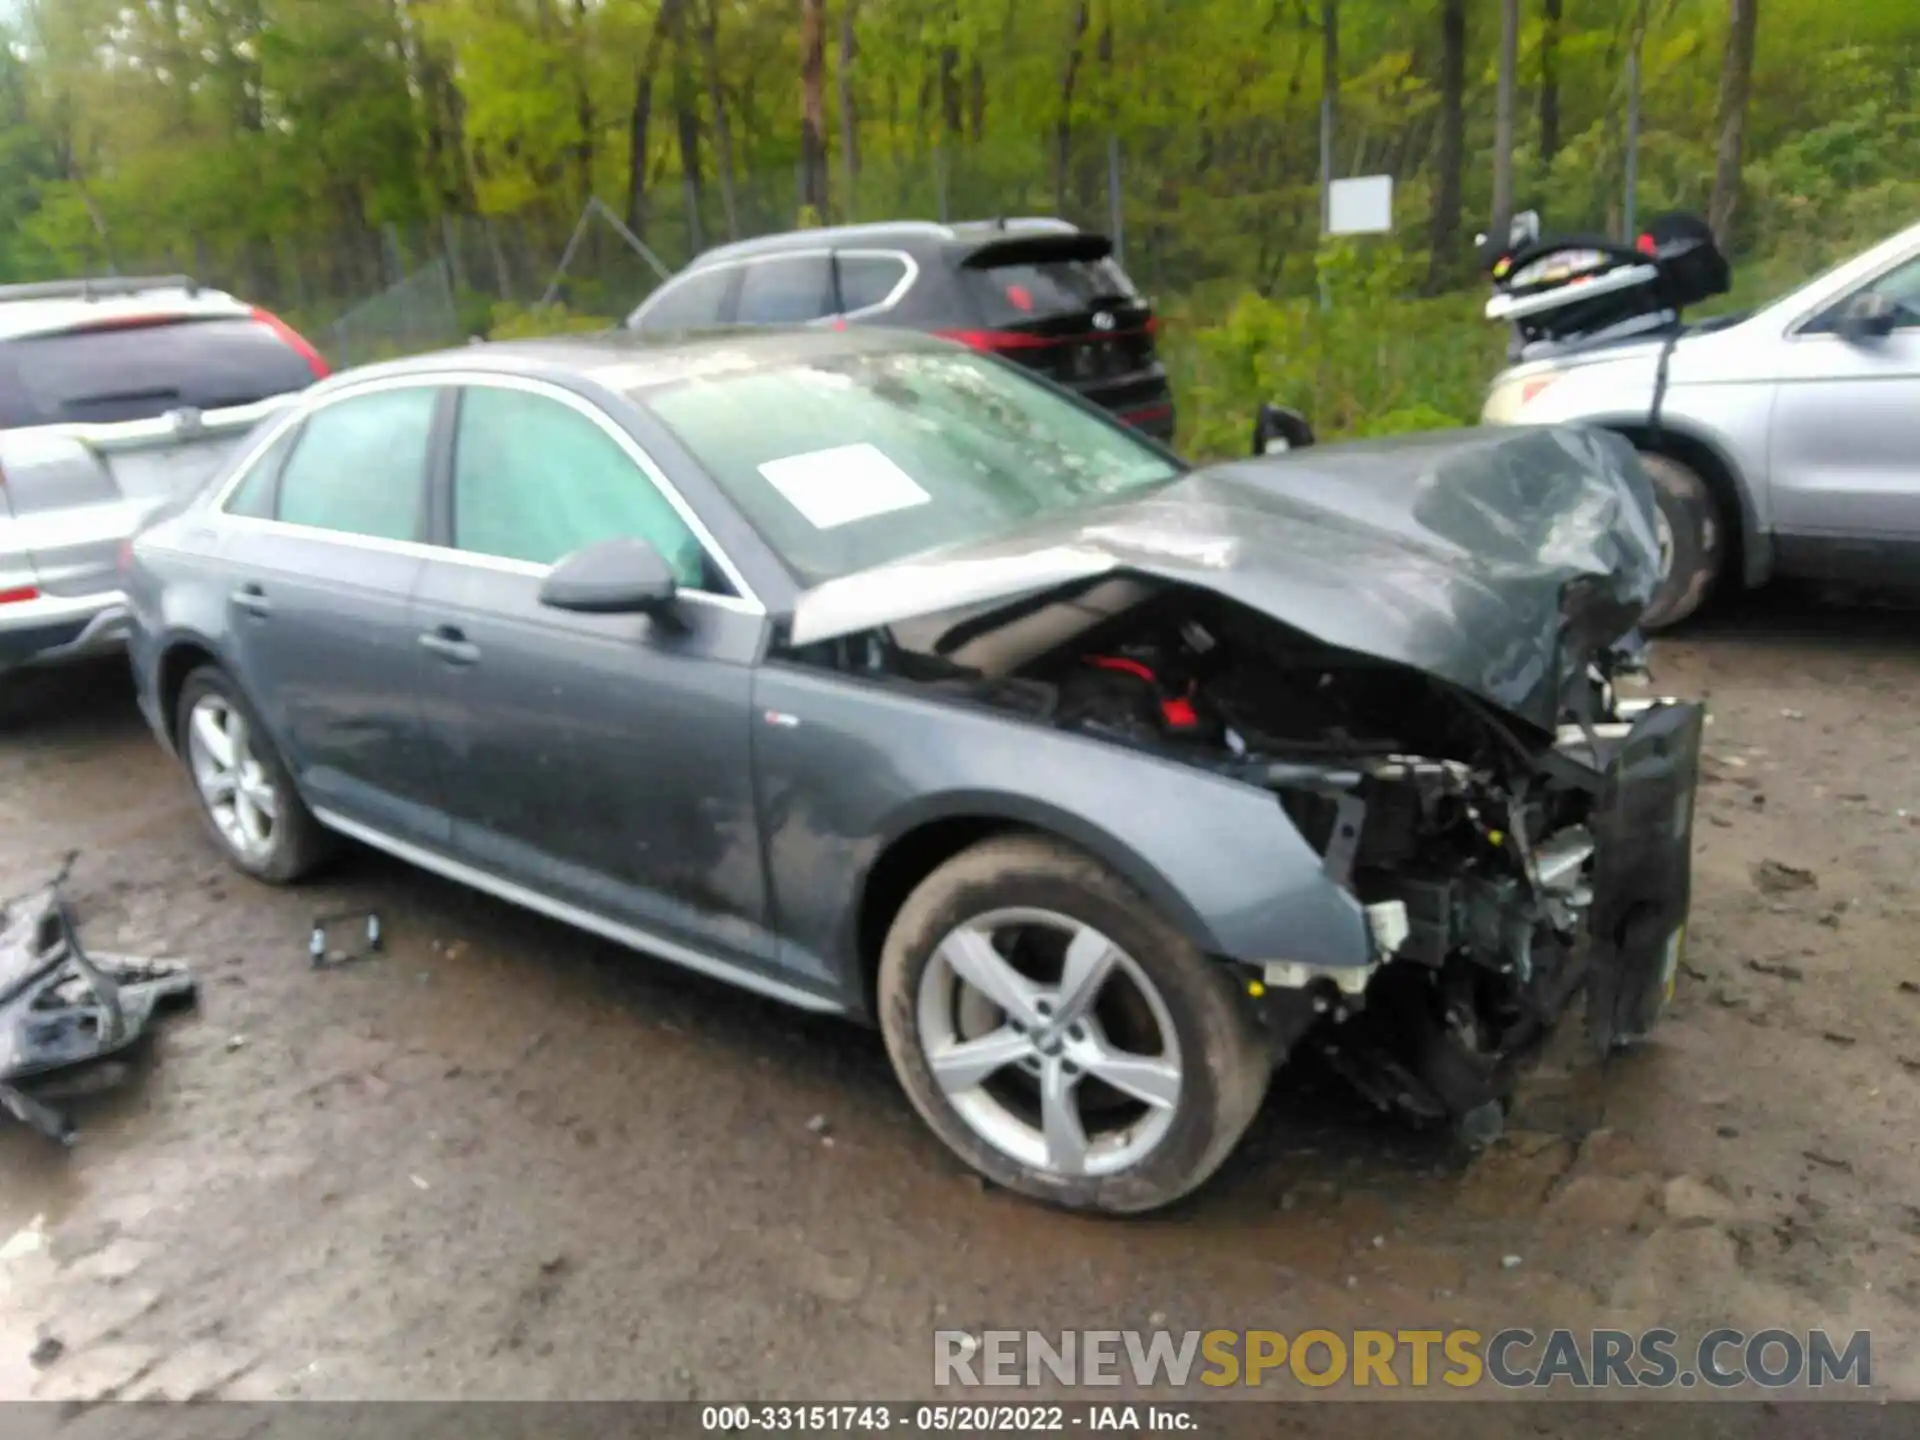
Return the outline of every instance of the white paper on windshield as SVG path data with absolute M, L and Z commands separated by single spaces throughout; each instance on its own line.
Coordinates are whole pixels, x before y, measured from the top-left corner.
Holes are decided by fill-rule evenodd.
M 763 463 L 758 468 L 767 481 L 815 527 L 824 530 L 929 503 L 931 496 L 908 474 L 872 444 L 862 442 L 785 457 Z

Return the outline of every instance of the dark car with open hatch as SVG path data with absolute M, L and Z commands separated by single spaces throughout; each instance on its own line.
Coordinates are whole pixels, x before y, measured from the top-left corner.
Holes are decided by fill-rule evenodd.
M 1233 1149 L 1283 1056 L 1312 1047 L 1384 1107 L 1485 1133 L 1526 1060 L 1577 1001 L 1601 1046 L 1645 1034 L 1673 982 L 1687 908 L 1699 707 L 1616 695 L 1659 564 L 1648 482 L 1624 444 L 1578 430 L 1465 431 L 1188 468 L 1098 410 L 989 356 L 907 332 L 813 329 L 648 343 L 628 334 L 482 346 L 357 370 L 310 389 L 209 487 L 137 537 L 126 573 L 140 703 L 190 777 L 212 834 L 239 868 L 274 883 L 305 876 L 342 835 L 652 954 L 802 1007 L 877 1022 L 908 1098 L 948 1147 L 994 1182 L 1063 1205 L 1142 1212 L 1196 1188 Z

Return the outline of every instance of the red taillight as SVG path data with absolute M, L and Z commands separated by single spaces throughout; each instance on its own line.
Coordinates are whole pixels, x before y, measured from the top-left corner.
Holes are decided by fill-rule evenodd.
M 8 589 L 0 589 L 0 605 L 32 601 L 39 598 L 40 593 L 35 586 L 21 586 Z
M 252 311 L 253 318 L 273 331 L 276 336 L 305 360 L 316 379 L 326 379 L 332 372 L 324 358 L 308 340 L 280 318 L 263 308 L 255 307 Z
M 944 338 L 956 341 L 974 350 L 991 353 L 1040 348 L 1044 348 L 1057 343 L 1053 338 L 1018 332 L 967 330 L 942 330 L 934 332 Z
M 133 558 L 133 541 L 129 539 L 121 542 L 117 554 L 117 568 L 123 574 L 130 570 Z

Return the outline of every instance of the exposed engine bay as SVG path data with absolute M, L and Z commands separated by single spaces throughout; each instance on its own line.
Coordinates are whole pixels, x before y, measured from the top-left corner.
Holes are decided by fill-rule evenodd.
M 971 614 L 951 612 L 806 647 L 791 658 L 890 683 L 905 683 L 1231 775 L 1272 790 L 1333 881 L 1364 905 L 1375 948 L 1372 964 L 1329 968 L 1269 959 L 1247 965 L 1246 983 L 1281 1056 L 1309 1046 L 1376 1104 L 1422 1120 L 1449 1120 L 1473 1136 L 1492 1133 L 1519 1073 L 1582 994 L 1595 1043 L 1608 1048 L 1640 1038 L 1657 1014 L 1676 965 L 1687 903 L 1694 774 L 1702 714 L 1697 706 L 1617 702 L 1612 681 L 1631 662 L 1623 650 L 1587 656 L 1565 684 L 1560 728 L 1550 735 L 1416 668 L 1335 648 L 1217 594 L 1131 575 L 1110 575 L 1079 589 Z

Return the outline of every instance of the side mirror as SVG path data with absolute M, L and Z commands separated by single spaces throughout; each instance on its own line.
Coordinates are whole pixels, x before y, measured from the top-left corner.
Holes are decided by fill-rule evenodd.
M 539 592 L 540 603 L 559 610 L 590 614 L 662 614 L 670 608 L 676 595 L 676 580 L 664 557 L 647 541 L 632 537 L 620 537 L 583 547 L 562 559 L 548 575 Z
M 1292 409 L 1272 404 L 1263 404 L 1256 415 L 1251 452 L 1255 457 L 1282 453 L 1311 446 L 1315 443 L 1314 431 L 1304 416 Z
M 1836 318 L 1836 331 L 1847 341 L 1858 344 L 1888 336 L 1898 325 L 1900 308 L 1889 296 L 1870 290 L 1854 294 L 1841 307 Z

